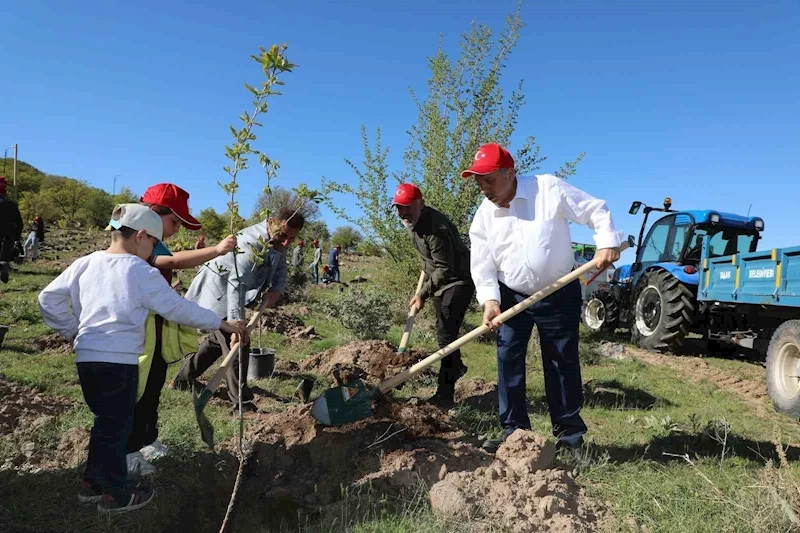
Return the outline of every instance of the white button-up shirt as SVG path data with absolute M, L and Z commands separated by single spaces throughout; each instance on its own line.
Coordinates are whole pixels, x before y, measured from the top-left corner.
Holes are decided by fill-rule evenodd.
M 475 284 L 477 300 L 482 305 L 488 300 L 500 300 L 499 282 L 516 291 L 530 296 L 573 270 L 574 258 L 568 221 L 586 225 L 595 230 L 594 240 L 599 249 L 618 247 L 622 241 L 622 233 L 616 231 L 605 201 L 597 199 L 550 174 L 527 177 L 517 177 L 517 193 L 508 208 L 500 208 L 485 198 L 477 210 L 469 231 L 471 246 L 471 274 Z

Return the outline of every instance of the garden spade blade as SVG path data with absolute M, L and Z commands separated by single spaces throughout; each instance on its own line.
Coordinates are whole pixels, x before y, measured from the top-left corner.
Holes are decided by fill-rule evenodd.
M 410 311 L 407 320 L 404 332 L 401 339 L 400 345 L 398 349 L 398 353 L 404 353 L 407 348 L 416 315 L 419 311 L 418 307 L 413 307 Z M 422 289 L 425 279 L 425 274 L 423 270 L 420 275 L 417 287 L 415 292 L 415 296 L 419 295 Z
M 311 411 L 312 416 L 320 423 L 324 425 L 340 425 L 368 418 L 373 416 L 372 403 L 381 393 L 379 389 L 367 390 L 363 381 L 357 379 L 349 382 L 342 386 L 330 388 L 314 401 Z
M 204 413 L 204 409 L 213 394 L 209 389 L 204 387 L 199 396 L 197 394 L 195 382 L 192 385 L 192 394 L 194 409 L 201 435 L 202 440 L 208 445 L 212 451 L 214 448 L 214 430 L 213 426 Z

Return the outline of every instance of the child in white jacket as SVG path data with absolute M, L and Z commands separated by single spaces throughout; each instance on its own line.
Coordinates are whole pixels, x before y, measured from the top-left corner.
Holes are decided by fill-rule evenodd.
M 153 499 L 154 489 L 143 484 L 132 486 L 127 482 L 126 441 L 131 430 L 138 385 L 138 359 L 144 348 L 146 318 L 151 310 L 169 320 L 201 329 L 243 334 L 244 322 L 223 321 L 213 312 L 183 298 L 173 291 L 158 271 L 147 263 L 154 249 L 161 246 L 163 230 L 160 217 L 146 206 L 135 204 L 122 204 L 115 207 L 110 224 L 112 242 L 108 249 L 79 258 L 46 287 L 38 297 L 41 314 L 45 323 L 73 342 L 77 369 L 84 398 L 94 415 L 86 469 L 79 492 L 79 501 L 97 504 L 98 511 L 115 513 L 131 511 L 147 505 Z

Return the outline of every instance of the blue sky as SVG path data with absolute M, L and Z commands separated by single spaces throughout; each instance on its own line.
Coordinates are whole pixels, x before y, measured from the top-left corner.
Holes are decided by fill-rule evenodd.
M 118 182 L 139 192 L 155 182 L 172 181 L 189 190 L 194 211 L 209 205 L 223 211 L 225 201 L 215 182 L 226 179 L 223 146 L 231 141 L 228 127 L 251 102 L 242 82 L 260 83 L 260 70 L 248 57 L 260 47 L 287 41 L 290 59 L 300 66 L 286 77 L 285 95 L 273 100 L 258 146 L 282 163 L 278 184 L 291 188 L 302 181 L 316 187 L 322 175 L 339 180 L 355 180 L 343 159 L 361 160 L 360 126 L 381 127 L 396 169 L 400 162 L 408 128 L 417 118 L 407 88 L 425 88 L 427 57 L 435 53 L 439 32 L 452 52 L 472 19 L 499 28 L 517 2 L 439 1 L 262 2 L 176 1 L 122 3 L 27 0 L 1 6 L 0 59 L 5 77 L 0 84 L 0 145 L 20 144 L 20 158 L 47 172 L 78 178 L 111 191 L 113 175 L 122 174 Z M 710 208 L 759 215 L 766 219 L 763 247 L 800 245 L 796 219 L 800 182 L 800 5 L 796 0 L 612 1 L 526 1 L 522 15 L 527 24 L 503 78 L 509 88 L 524 78 L 527 98 L 511 148 L 526 135 L 535 135 L 549 159 L 542 171 L 551 171 L 583 150 L 588 153 L 572 183 L 609 202 L 619 228 L 635 235 L 641 220 L 626 213 L 632 199 L 654 204 L 671 195 L 675 208 Z M 247 214 L 264 180 L 254 171 L 243 178 L 242 209 Z M 572 238 L 591 243 L 591 231 L 577 226 Z M 330 227 L 341 224 L 326 210 L 322 210 Z

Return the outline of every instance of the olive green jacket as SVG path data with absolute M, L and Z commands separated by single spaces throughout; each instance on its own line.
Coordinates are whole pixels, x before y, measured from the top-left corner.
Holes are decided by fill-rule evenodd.
M 444 290 L 457 285 L 463 285 L 472 286 L 469 250 L 461 238 L 455 226 L 445 215 L 429 206 L 424 206 L 419 219 L 411 231 L 412 242 L 421 257 L 423 269 L 426 277 L 420 296 L 424 301 L 433 296 L 440 296 Z

